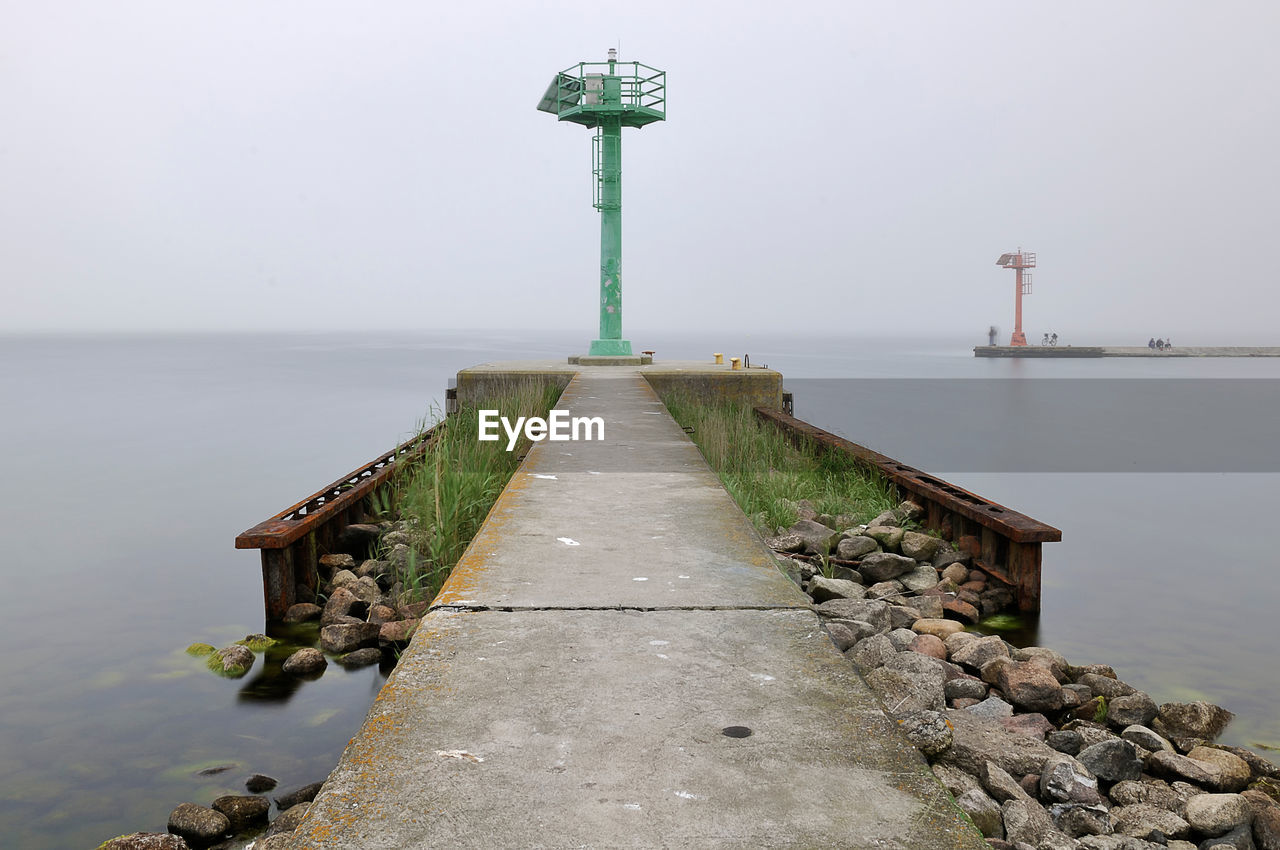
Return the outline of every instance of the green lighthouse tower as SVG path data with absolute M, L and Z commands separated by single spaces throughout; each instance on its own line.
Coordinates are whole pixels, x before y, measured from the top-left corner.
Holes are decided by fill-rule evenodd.
M 571 122 L 595 129 L 593 140 L 594 206 L 601 213 L 599 337 L 591 342 L 588 356 L 632 356 L 631 343 L 622 337 L 621 135 L 622 127 L 640 127 L 665 119 L 665 73 L 638 62 L 619 62 L 615 50 L 610 48 L 606 62 L 581 62 L 557 74 L 536 108 L 557 116 L 558 120 Z

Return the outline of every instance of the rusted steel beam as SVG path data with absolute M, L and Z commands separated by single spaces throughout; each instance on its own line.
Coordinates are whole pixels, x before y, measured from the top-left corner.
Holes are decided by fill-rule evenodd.
M 844 452 L 857 458 L 889 480 L 901 494 L 920 504 L 923 510 L 922 521 L 925 527 L 939 531 L 959 549 L 971 555 L 975 565 L 1012 589 L 1019 612 L 1039 613 L 1042 557 L 1041 543 L 1061 541 L 1061 530 L 1003 506 L 860 445 L 849 441 L 773 408 L 756 407 L 755 412 L 762 419 L 771 423 L 796 442 L 808 442 L 822 449 Z
M 279 619 L 298 599 L 298 588 L 302 588 L 309 598 L 314 598 L 318 585 L 318 558 L 329 551 L 345 527 L 362 519 L 369 500 L 388 480 L 398 465 L 422 453 L 438 433 L 437 425 L 283 511 L 238 535 L 235 540 L 236 549 L 260 549 L 266 614 L 268 619 Z

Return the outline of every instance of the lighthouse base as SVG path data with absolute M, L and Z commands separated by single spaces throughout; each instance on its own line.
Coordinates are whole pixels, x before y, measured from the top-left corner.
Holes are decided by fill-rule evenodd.
M 588 356 L 597 356 L 614 357 L 621 356 L 633 356 L 630 340 L 614 339 L 595 339 L 590 344 Z
M 1017 331 L 1012 334 L 1010 346 L 1026 346 L 1027 343 L 1024 332 Z

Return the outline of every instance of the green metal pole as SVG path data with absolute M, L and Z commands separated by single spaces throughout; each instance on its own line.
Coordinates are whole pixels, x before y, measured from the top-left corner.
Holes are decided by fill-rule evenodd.
M 621 117 L 614 115 L 602 116 L 601 128 L 600 175 L 601 249 L 600 310 L 599 338 L 591 342 L 588 354 L 598 356 L 630 356 L 632 352 L 630 342 L 622 338 L 621 187 Z M 603 80 L 603 101 L 608 104 L 621 104 L 620 79 L 610 75 Z

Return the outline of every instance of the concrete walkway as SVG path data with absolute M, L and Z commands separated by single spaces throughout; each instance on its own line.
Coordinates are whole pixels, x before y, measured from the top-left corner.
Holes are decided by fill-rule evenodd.
M 639 374 L 624 367 L 585 367 L 556 407 L 606 419 L 604 442 L 539 442 L 514 477 L 433 607 L 289 846 L 313 848 L 735 847 L 978 848 L 986 846 L 824 632 L 806 597 L 773 564 L 772 555 Z

